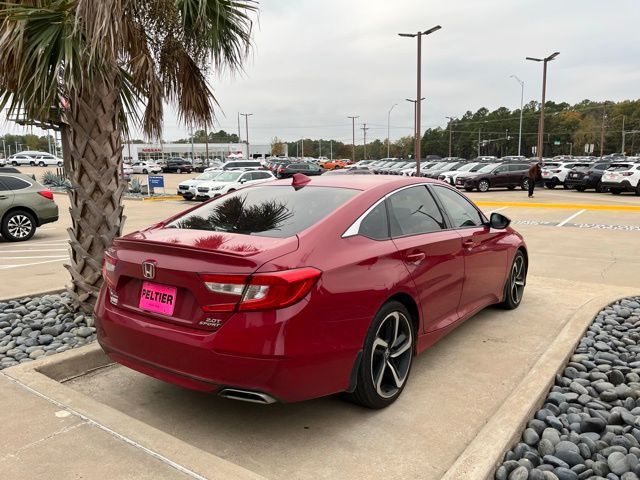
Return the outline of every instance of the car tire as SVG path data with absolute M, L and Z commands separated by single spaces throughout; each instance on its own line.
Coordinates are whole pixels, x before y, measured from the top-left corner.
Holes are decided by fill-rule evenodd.
M 478 187 L 477 188 L 479 192 L 483 192 L 484 193 L 488 191 L 490 187 L 489 181 L 485 179 L 483 179 L 478 183 Z
M 555 183 L 550 182 L 546 182 L 545 185 L 546 188 L 551 189 L 555 189 L 556 185 Z
M 614 195 L 618 195 L 621 194 L 621 190 L 616 188 L 610 188 L 610 192 Z
M 474 191 L 473 190 L 473 188 L 469 187 L 464 187 L 465 191 L 470 192 Z
M 526 280 L 528 265 L 524 253 L 520 250 L 518 250 L 515 256 L 504 287 L 503 296 L 503 300 L 499 305 L 500 307 L 511 310 L 515 309 L 520 305 L 526 284 Z
M 31 161 L 30 160 L 29 165 L 33 167 L 37 165 L 36 164 L 35 161 Z
M 45 163 L 42 161 L 41 160 L 38 164 L 39 167 L 45 167 Z
M 517 187 L 513 185 L 509 186 L 506 188 L 511 191 L 515 189 Z
M 18 162 L 17 161 L 13 161 L 12 160 L 11 165 L 15 167 L 16 166 L 18 166 Z
M 640 180 L 638 184 L 639 185 L 637 185 L 635 193 L 636 195 L 640 196 Z
M 12 242 L 25 241 L 30 239 L 35 234 L 36 228 L 36 221 L 32 214 L 23 210 L 14 210 L 4 216 L 0 230 L 5 239 Z
M 148 174 L 148 170 L 147 169 L 143 169 L 142 172 L 144 174 Z
M 564 183 L 562 183 L 563 189 L 567 190 L 570 188 Z
M 177 174 L 181 174 L 182 172 L 183 171 L 179 168 L 177 168 L 176 171 Z
M 63 165 L 63 162 L 57 162 L 57 166 L 60 167 L 64 166 Z
M 529 186 L 529 180 L 528 178 L 524 178 L 522 181 L 520 186 L 522 190 L 527 191 Z
M 577 186 L 576 189 L 579 192 L 584 192 L 586 190 L 585 187 L 581 186 Z
M 409 312 L 401 302 L 391 301 L 384 305 L 376 314 L 371 324 L 364 342 L 363 351 L 356 375 L 356 385 L 354 391 L 345 395 L 349 400 L 362 406 L 373 409 L 380 409 L 386 407 L 395 401 L 403 391 L 410 373 L 414 354 L 415 338 L 415 330 Z

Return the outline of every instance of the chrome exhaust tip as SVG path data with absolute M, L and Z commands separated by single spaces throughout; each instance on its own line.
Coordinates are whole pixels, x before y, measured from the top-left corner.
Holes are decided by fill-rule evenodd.
M 266 393 L 230 388 L 225 388 L 218 393 L 219 397 L 235 400 L 253 403 L 264 404 L 270 404 L 277 403 L 275 399 Z

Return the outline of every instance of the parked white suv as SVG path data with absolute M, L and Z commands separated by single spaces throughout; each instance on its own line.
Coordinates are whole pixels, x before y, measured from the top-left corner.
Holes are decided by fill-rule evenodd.
M 604 189 L 608 189 L 611 193 L 616 195 L 626 191 L 635 193 L 640 196 L 640 163 L 625 162 L 612 164 L 602 175 L 601 184 Z
M 135 163 L 132 165 L 133 173 L 138 174 L 159 173 L 162 171 L 161 167 L 157 163 L 148 161 L 141 161 Z
M 205 182 L 197 186 L 197 192 L 196 199 L 200 200 L 204 200 L 217 197 L 239 189 L 246 186 L 272 181 L 276 179 L 270 171 L 262 170 L 254 170 L 252 171 L 225 171 L 219 175 L 213 180 Z
M 571 163 L 563 162 L 546 162 L 542 168 L 541 174 L 545 187 L 552 189 L 559 185 L 563 185 L 564 188 L 569 188 L 565 185 L 565 181 L 570 171 L 575 167 L 589 167 L 591 163 L 569 162 Z
M 197 195 L 197 187 L 209 181 L 213 180 L 222 173 L 222 170 L 207 169 L 206 171 L 191 179 L 179 183 L 177 190 L 177 194 L 182 196 L 186 200 L 193 200 Z
M 42 167 L 48 166 L 52 166 L 63 167 L 63 159 L 62 159 L 50 154 L 47 155 L 41 155 L 34 157 L 32 162 L 30 162 L 30 165 L 36 165 Z

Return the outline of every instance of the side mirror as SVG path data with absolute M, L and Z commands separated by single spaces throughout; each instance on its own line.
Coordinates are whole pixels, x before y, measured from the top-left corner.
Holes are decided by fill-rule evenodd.
M 244 179 L 240 179 L 239 183 L 244 184 L 247 180 L 243 178 Z
M 511 221 L 509 218 L 499 213 L 495 212 L 491 214 L 489 224 L 491 228 L 501 230 L 506 229 L 510 225 Z

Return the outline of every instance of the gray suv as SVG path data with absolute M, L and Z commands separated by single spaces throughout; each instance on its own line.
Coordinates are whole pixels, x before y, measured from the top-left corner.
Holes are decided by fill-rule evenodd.
M 58 221 L 58 207 L 54 201 L 52 192 L 29 176 L 24 174 L 8 172 L 0 172 L 0 233 L 7 241 L 24 241 L 29 239 L 34 235 L 36 228 L 44 224 Z

